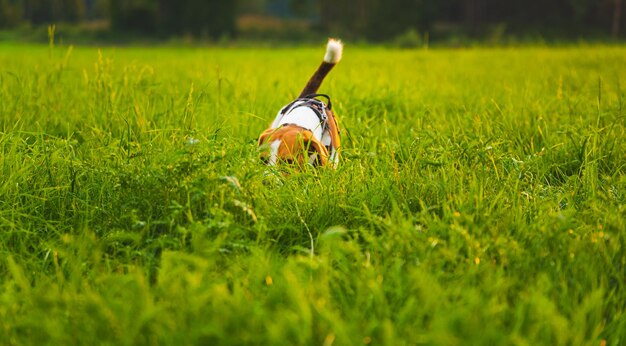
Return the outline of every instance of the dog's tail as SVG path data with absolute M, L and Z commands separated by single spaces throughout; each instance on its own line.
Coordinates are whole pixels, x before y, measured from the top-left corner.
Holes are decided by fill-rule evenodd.
M 311 78 L 309 80 L 307 84 L 300 94 L 299 98 L 301 98 L 311 94 L 315 94 L 326 76 L 335 65 L 341 60 L 343 48 L 342 42 L 331 38 L 328 41 L 326 52 L 323 61 Z

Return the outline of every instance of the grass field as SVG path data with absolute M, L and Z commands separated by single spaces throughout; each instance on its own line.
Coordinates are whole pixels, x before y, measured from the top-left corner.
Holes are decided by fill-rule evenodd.
M 344 57 L 320 90 L 331 95 L 343 129 L 343 158 L 339 168 L 269 176 L 257 157 L 256 139 L 280 107 L 296 96 L 323 56 L 324 47 L 267 49 L 169 48 L 73 48 L 3 44 L 0 53 L 0 345 L 110 344 L 407 345 L 625 345 L 626 337 L 626 112 L 623 108 L 626 79 L 626 47 L 522 48 L 400 51 L 346 46 Z

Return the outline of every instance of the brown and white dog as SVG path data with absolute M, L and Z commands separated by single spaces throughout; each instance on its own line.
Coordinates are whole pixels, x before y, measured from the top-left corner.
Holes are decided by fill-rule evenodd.
M 337 121 L 332 109 L 332 104 L 329 97 L 323 94 L 316 94 L 323 80 L 330 71 L 340 60 L 342 56 L 343 45 L 340 40 L 329 39 L 323 61 L 300 94 L 298 98 L 285 106 L 279 111 L 271 126 L 259 136 L 258 145 L 269 149 L 261 153 L 261 158 L 269 165 L 275 165 L 283 163 L 292 164 L 302 167 L 307 164 L 336 167 L 339 159 L 340 139 Z M 326 98 L 327 103 L 320 101 L 319 97 Z

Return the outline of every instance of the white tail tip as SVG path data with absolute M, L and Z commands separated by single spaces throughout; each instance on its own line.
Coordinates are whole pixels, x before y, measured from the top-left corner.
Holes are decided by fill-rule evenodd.
M 333 39 L 331 38 L 328 40 L 326 53 L 324 57 L 324 62 L 335 64 L 341 60 L 343 47 L 343 43 L 339 40 Z

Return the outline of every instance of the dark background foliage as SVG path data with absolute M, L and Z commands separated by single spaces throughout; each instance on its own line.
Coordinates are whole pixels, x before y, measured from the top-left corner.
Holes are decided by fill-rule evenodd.
M 373 41 L 388 41 L 413 32 L 424 34 L 428 33 L 432 38 L 448 38 L 455 35 L 476 38 L 487 38 L 500 35 L 565 39 L 619 37 L 624 35 L 624 0 L 360 0 L 240 0 L 234 1 L 206 0 L 0 0 L 0 28 L 12 28 L 27 25 L 44 25 L 56 23 L 85 23 L 97 21 L 104 22 L 107 31 L 139 34 L 151 37 L 189 36 L 215 39 L 262 31 L 286 32 L 296 30 L 310 33 L 339 35 L 346 38 Z

